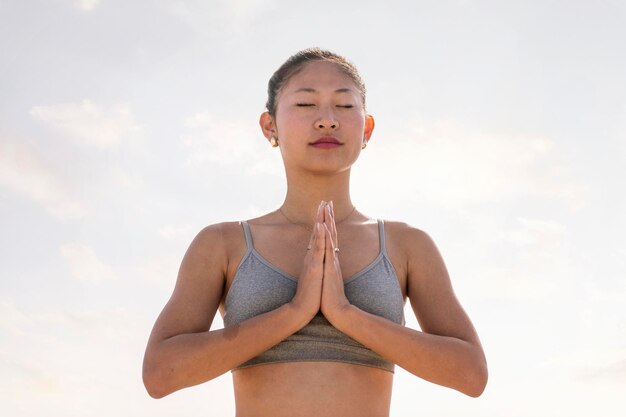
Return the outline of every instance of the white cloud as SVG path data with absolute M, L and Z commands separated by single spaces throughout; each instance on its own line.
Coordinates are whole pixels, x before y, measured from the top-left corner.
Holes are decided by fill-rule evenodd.
M 4 301 L 0 302 L 0 329 L 14 333 L 18 333 L 27 327 L 31 322 L 30 318 L 11 303 Z
M 560 201 L 574 211 L 585 205 L 585 188 L 569 179 L 569 170 L 558 157 L 554 143 L 546 137 L 466 131 L 449 123 L 441 122 L 420 128 L 415 139 L 392 138 L 377 148 L 375 141 L 365 152 L 376 152 L 374 156 L 365 158 L 365 164 L 359 167 L 366 179 L 361 187 L 374 184 L 412 201 L 425 201 L 437 207 L 461 209 L 469 205 L 506 201 L 530 197 L 539 197 Z
M 200 167 L 208 163 L 215 163 L 221 165 L 243 165 L 243 174 L 250 175 L 268 174 L 283 175 L 282 164 L 276 164 L 277 155 L 271 153 L 270 146 L 260 132 L 257 126 L 234 121 L 220 120 L 214 120 L 210 113 L 202 112 L 189 117 L 184 124 L 186 133 L 182 136 L 182 141 L 190 150 L 187 164 L 192 167 Z
M 87 210 L 82 203 L 72 198 L 66 184 L 53 171 L 46 163 L 39 150 L 27 141 L 4 141 L 0 142 L 0 185 L 20 194 L 40 205 L 48 212 L 54 216 L 63 219 L 70 219 L 83 217 Z
M 585 340 L 579 345 L 563 351 L 563 352 L 545 361 L 543 365 L 547 368 L 566 370 L 569 376 L 573 376 L 584 382 L 613 382 L 617 381 L 626 382 L 626 347 L 623 343 L 624 338 L 622 337 L 622 342 L 616 341 L 611 342 L 606 340 L 601 343 L 591 340 Z M 622 335 L 616 335 L 617 338 Z
M 446 239 L 453 242 L 445 253 L 449 257 L 451 270 L 465 278 L 457 282 L 462 292 L 479 299 L 490 298 L 522 301 L 547 299 L 548 297 L 563 294 L 563 290 L 576 274 L 572 266 L 570 242 L 567 227 L 556 221 L 518 217 L 511 226 L 507 217 L 503 218 L 473 212 L 462 220 L 465 228 L 462 232 L 452 234 Z
M 158 232 L 162 237 L 167 238 L 179 238 L 189 240 L 194 237 L 193 236 L 194 231 L 191 224 L 186 224 L 184 225 L 172 226 L 170 225 L 161 227 Z
M 260 15 L 260 13 L 275 6 L 274 1 L 270 0 L 233 0 L 225 2 L 231 15 L 239 18 L 242 22 L 249 22 Z
M 251 26 L 255 21 L 262 18 L 264 13 L 269 11 L 275 7 L 275 2 L 271 0 L 220 0 L 208 2 L 200 0 L 178 0 L 169 2 L 165 6 L 169 12 L 183 21 L 200 35 L 219 36 L 229 36 L 248 33 Z
M 603 366 L 595 367 L 587 367 L 580 370 L 579 377 L 588 381 L 597 381 L 601 380 L 608 381 L 618 381 L 626 384 L 626 358 L 625 358 Z
M 526 301 L 545 299 L 558 293 L 563 289 L 554 275 L 547 272 L 537 271 L 537 267 L 533 267 L 530 271 L 521 269 L 517 267 L 490 265 L 486 265 L 478 272 L 476 277 L 470 280 L 472 288 L 464 288 L 464 293 L 475 292 L 474 296 L 482 298 L 489 297 L 496 299 L 504 299 L 521 301 L 528 302 Z
M 529 219 L 519 217 L 517 220 L 521 227 L 517 229 L 506 232 L 502 234 L 502 239 L 507 240 L 513 243 L 521 245 L 537 245 L 543 248 L 552 247 L 558 247 L 562 242 L 566 227 L 558 222 L 552 221 Z
M 83 415 L 95 405 L 100 405 L 103 392 L 108 393 L 109 397 L 124 398 L 129 390 L 136 392 L 140 382 L 140 355 L 148 329 L 146 323 L 140 323 L 137 317 L 120 308 L 112 308 L 102 311 L 65 311 L 61 309 L 49 309 L 42 312 L 33 312 L 5 301 L 0 304 L 0 316 L 21 317 L 21 326 L 3 326 L 4 320 L 0 320 L 0 328 L 5 337 L 0 352 L 0 397 L 4 410 L 18 410 L 17 415 L 31 416 L 51 414 L 56 415 Z
M 169 255 L 160 256 L 144 262 L 136 267 L 135 268 L 135 273 L 145 281 L 163 290 L 169 291 L 172 290 L 176 281 L 178 270 L 182 260 L 182 255 L 177 255 L 171 254 Z
M 99 260 L 94 251 L 90 248 L 84 245 L 78 244 L 66 244 L 61 246 L 60 251 L 61 255 L 65 260 L 73 276 L 80 281 L 96 284 L 106 281 L 116 279 L 116 275 L 112 268 Z
M 111 149 L 121 145 L 123 141 L 141 129 L 135 124 L 130 109 L 126 106 L 120 104 L 109 109 L 103 109 L 89 100 L 84 100 L 79 103 L 69 103 L 46 106 L 36 106 L 31 109 L 30 114 L 65 135 L 76 144 L 97 149 Z
M 100 4 L 100 0 L 73 0 L 73 3 L 75 7 L 86 12 L 89 12 L 93 10 Z

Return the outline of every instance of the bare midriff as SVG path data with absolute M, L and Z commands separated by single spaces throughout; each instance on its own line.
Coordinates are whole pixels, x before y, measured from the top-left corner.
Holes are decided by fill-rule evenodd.
M 237 417 L 337 417 L 385 417 L 389 415 L 393 376 L 391 372 L 366 366 L 335 362 L 289 362 L 287 363 L 265 364 L 237 370 L 232 373 L 234 387 Z

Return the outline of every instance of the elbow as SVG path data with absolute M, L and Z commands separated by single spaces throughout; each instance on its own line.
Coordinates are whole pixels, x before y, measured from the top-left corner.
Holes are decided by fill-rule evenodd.
M 480 397 L 484 391 L 486 387 L 488 379 L 488 370 L 486 362 L 484 360 L 467 376 L 464 388 L 460 391 L 467 395 L 474 398 Z
M 157 399 L 163 398 L 169 394 L 174 391 L 168 389 L 165 383 L 167 379 L 163 377 L 162 372 L 159 371 L 158 367 L 151 365 L 145 361 L 143 366 L 142 375 L 143 383 L 145 388 L 147 392 L 152 398 Z
M 168 393 L 163 390 L 162 390 L 157 387 L 146 384 L 145 383 L 145 387 L 150 397 L 154 399 L 159 399 L 165 397 Z
M 158 380 L 144 370 L 143 375 L 142 373 L 144 387 L 145 387 L 147 392 L 151 397 L 155 399 L 159 399 L 165 397 L 168 393 L 163 388 L 160 384 Z

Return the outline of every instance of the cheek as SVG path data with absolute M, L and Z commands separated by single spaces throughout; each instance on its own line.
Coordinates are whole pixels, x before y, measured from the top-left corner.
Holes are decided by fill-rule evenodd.
M 351 124 L 349 125 L 354 126 L 354 128 L 358 130 L 363 131 L 365 127 L 365 120 L 363 116 L 358 114 L 357 114 L 350 116 L 347 120 Z
M 280 132 L 286 133 L 292 130 L 300 129 L 309 123 L 308 121 L 301 117 L 299 117 L 295 114 L 288 112 L 282 112 L 281 114 L 277 114 L 276 121 L 277 130 Z

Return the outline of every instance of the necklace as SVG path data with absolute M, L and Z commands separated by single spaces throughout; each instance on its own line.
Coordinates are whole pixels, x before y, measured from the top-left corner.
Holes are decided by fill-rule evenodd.
M 302 223 L 298 223 L 291 220 L 284 212 L 280 206 L 278 210 L 283 216 L 289 222 L 295 225 L 302 227 L 308 231 L 308 232 L 312 232 L 313 228 L 312 226 L 310 227 Z M 345 218 L 338 222 L 336 220 L 335 224 L 337 225 L 342 223 L 348 219 L 356 210 L 356 206 L 353 206 L 353 208 L 350 212 Z

